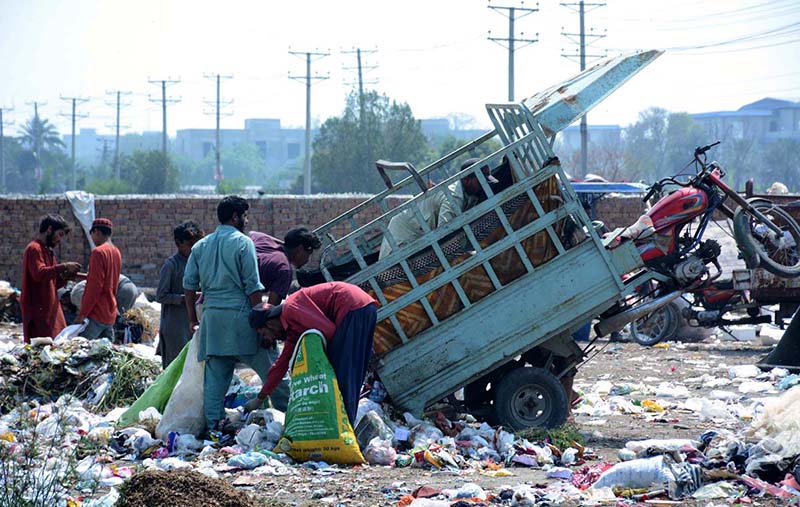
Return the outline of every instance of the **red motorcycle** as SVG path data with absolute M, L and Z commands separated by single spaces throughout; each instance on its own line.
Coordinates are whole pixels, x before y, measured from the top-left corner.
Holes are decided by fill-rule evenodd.
M 702 239 L 715 212 L 719 212 L 733 221 L 734 237 L 741 257 L 749 268 L 761 267 L 779 276 L 788 278 L 800 276 L 800 228 L 790 215 L 767 200 L 760 198 L 746 200 L 722 181 L 725 174 L 721 166 L 715 162 L 707 163 L 706 153 L 719 142 L 695 149 L 694 158 L 695 174 L 686 181 L 680 181 L 674 177 L 663 178 L 652 185 L 644 199 L 645 203 L 668 186 L 678 186 L 676 190 L 663 197 L 635 223 L 613 238 L 612 242 L 634 241 L 647 268 L 658 275 L 656 279 L 640 286 L 634 299 L 601 320 L 595 331 L 601 337 L 631 321 L 635 337 L 641 335 L 637 341 L 645 345 L 653 345 L 673 331 L 666 312 L 675 311 L 670 303 L 688 292 L 694 296 L 694 304 L 684 310 L 690 322 L 699 325 L 755 323 L 764 321 L 743 294 L 732 289 L 727 282 L 717 282 L 722 273 L 718 258 L 721 252 L 721 245 L 713 239 Z M 751 320 L 725 321 L 722 316 L 734 309 L 747 309 Z M 648 326 L 657 328 L 644 333 Z

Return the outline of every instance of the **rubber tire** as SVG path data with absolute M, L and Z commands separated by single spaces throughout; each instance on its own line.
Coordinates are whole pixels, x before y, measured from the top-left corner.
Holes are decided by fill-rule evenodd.
M 760 242 L 753 237 L 749 224 L 749 220 L 747 216 L 741 216 L 745 213 L 743 208 L 739 207 L 735 212 L 733 221 L 735 226 L 741 224 L 739 234 L 749 245 L 750 249 L 756 252 L 760 261 L 759 266 L 778 276 L 786 278 L 792 278 L 800 276 L 800 255 L 798 255 L 798 260 L 792 267 L 780 264 L 771 259 L 763 249 Z M 787 225 L 797 245 L 800 245 L 800 227 L 794 219 L 784 210 L 774 205 L 771 201 L 761 198 L 754 198 L 747 201 L 757 209 L 764 209 L 769 208 L 771 213 L 779 216 Z
M 675 304 L 671 303 L 648 315 L 649 316 L 658 317 L 663 316 L 666 320 L 664 327 L 659 333 L 652 335 L 641 334 L 637 323 L 640 319 L 632 322 L 630 326 L 631 336 L 636 342 L 643 346 L 652 346 L 660 342 L 674 337 L 680 323 L 680 315 L 679 310 Z
M 519 367 L 507 373 L 499 382 L 496 389 L 494 404 L 495 414 L 500 424 L 518 431 L 530 427 L 553 428 L 561 425 L 566 421 L 569 411 L 569 403 L 567 394 L 558 378 L 547 370 L 536 367 Z M 527 417 L 518 410 L 519 397 L 533 390 L 536 398 L 544 405 L 540 413 L 533 417 Z

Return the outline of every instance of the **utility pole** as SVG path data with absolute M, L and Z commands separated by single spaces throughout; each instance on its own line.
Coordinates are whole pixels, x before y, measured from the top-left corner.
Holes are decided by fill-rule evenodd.
M 517 49 L 521 49 L 538 41 L 538 38 L 534 39 L 518 38 L 515 35 L 515 21 L 539 10 L 537 2 L 537 8 L 524 8 L 524 2 L 520 2 L 520 6 L 516 7 L 510 6 L 498 6 L 488 5 L 488 8 L 492 9 L 506 16 L 509 21 L 509 30 L 507 38 L 491 37 L 491 30 L 488 39 L 501 45 L 508 49 L 508 101 L 513 103 L 515 99 L 514 82 L 514 77 L 515 65 L 514 54 Z M 518 42 L 523 44 L 520 46 L 515 45 Z M 525 32 L 520 32 L 523 37 Z
M 329 53 L 288 51 L 289 53 L 302 58 L 304 55 L 306 62 L 306 76 L 295 76 L 289 75 L 289 78 L 299 81 L 305 80 L 306 84 L 306 119 L 305 142 L 304 177 L 304 195 L 310 195 L 311 191 L 311 167 L 310 163 L 311 147 L 311 88 L 312 80 L 322 80 L 330 78 L 327 76 L 311 75 L 311 65 L 312 59 L 317 60 L 329 56 Z
M 173 104 L 178 102 L 182 99 L 179 97 L 175 98 L 173 97 L 167 98 L 166 93 L 166 89 L 168 85 L 180 83 L 180 79 L 176 79 L 166 78 L 168 79 L 156 80 L 147 80 L 152 84 L 161 86 L 161 99 L 159 99 L 148 97 L 151 102 L 157 103 L 160 101 L 162 105 L 162 153 L 166 161 L 168 147 L 167 120 L 167 104 Z
M 5 123 L 4 117 L 4 113 L 12 112 L 14 108 L 5 108 L 0 105 L 0 189 L 3 193 L 7 191 L 6 180 L 4 136 L 4 126 L 11 126 L 15 123 L 11 122 Z
M 60 99 L 71 102 L 71 114 L 64 113 L 60 113 L 61 116 L 71 118 L 71 178 L 72 176 L 71 189 L 77 189 L 76 162 L 75 145 L 76 133 L 76 118 L 85 118 L 89 116 L 88 114 L 76 114 L 76 106 L 89 101 L 89 98 L 81 97 L 65 97 L 61 96 Z
M 220 90 L 221 79 L 230 79 L 234 76 L 230 75 L 210 74 L 203 77 L 211 79 L 216 81 L 216 101 L 205 101 L 209 105 L 215 105 L 215 109 L 213 113 L 216 118 L 216 131 L 215 154 L 216 162 L 214 175 L 214 179 L 219 183 L 224 179 L 223 171 L 221 163 L 221 149 L 220 126 L 220 118 L 222 114 L 221 107 L 231 105 L 233 100 L 222 101 Z M 227 116 L 232 114 L 230 111 L 223 114 Z
M 375 50 L 362 50 L 361 48 L 357 48 L 349 51 L 341 51 L 345 54 L 356 54 L 357 60 L 357 67 L 344 67 L 344 70 L 357 70 L 359 99 L 359 118 L 360 128 L 363 128 L 364 122 L 364 112 L 365 108 L 364 95 L 364 84 L 376 84 L 378 80 L 367 81 L 365 82 L 363 78 L 364 71 L 368 72 L 377 68 L 377 65 L 366 66 L 362 64 L 362 53 L 366 54 L 378 52 Z M 353 81 L 345 84 L 354 85 Z
M 34 106 L 34 118 L 33 125 L 34 157 L 36 162 L 36 166 L 34 172 L 37 181 L 41 179 L 41 168 L 40 161 L 41 153 L 40 155 L 41 147 L 42 127 L 38 112 L 38 108 L 41 104 L 43 106 L 47 104 L 46 102 L 33 101 L 35 102 L 26 102 L 26 104 Z
M 116 98 L 115 102 L 107 102 L 107 105 L 114 106 L 116 107 L 116 120 L 114 125 L 115 131 L 115 145 L 114 168 L 115 176 L 117 180 L 121 180 L 120 157 L 120 147 L 119 140 L 121 128 L 127 128 L 127 126 L 122 127 L 120 123 L 120 111 L 122 107 L 126 107 L 130 105 L 130 103 L 125 103 L 121 101 L 121 96 L 130 95 L 132 92 L 116 90 L 118 91 L 108 91 L 107 94 L 114 96 Z
M 562 31 L 562 35 L 578 46 L 578 55 L 561 53 L 564 58 L 573 58 L 578 57 L 581 71 L 586 70 L 586 58 L 599 58 L 607 55 L 587 55 L 586 50 L 587 46 L 586 37 L 592 38 L 588 45 L 606 36 L 605 33 L 601 34 L 586 33 L 585 26 L 585 15 L 587 11 L 587 6 L 591 10 L 607 5 L 604 3 L 589 3 L 582 0 L 576 3 L 561 3 L 561 5 L 579 13 L 579 33 L 568 33 Z M 588 119 L 585 113 L 581 119 L 580 127 L 581 143 L 581 175 L 584 176 L 588 173 Z

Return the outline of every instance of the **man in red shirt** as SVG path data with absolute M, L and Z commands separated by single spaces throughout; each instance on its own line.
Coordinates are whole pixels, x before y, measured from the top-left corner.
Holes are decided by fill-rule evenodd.
M 357 411 L 359 395 L 366 376 L 368 364 L 372 354 L 374 329 L 376 325 L 377 303 L 373 298 L 357 286 L 343 282 L 330 282 L 301 289 L 289 296 L 283 304 L 276 306 L 265 304 L 254 307 L 250 315 L 250 323 L 267 341 L 285 340 L 284 347 L 279 357 L 271 367 L 261 391 L 257 397 L 246 405 L 246 410 L 252 410 L 259 407 L 281 381 L 288 369 L 296 345 L 302 333 L 310 329 L 318 329 L 327 340 L 327 355 L 335 372 L 349 420 L 353 425 Z
M 114 340 L 113 326 L 116 319 L 117 311 L 116 292 L 121 270 L 121 254 L 111 241 L 113 225 L 110 219 L 98 218 L 92 224 L 90 234 L 96 247 L 91 254 L 86 284 L 80 311 L 80 318 L 88 320 L 87 325 L 81 336 L 90 339 L 104 337 Z
M 62 309 L 57 294 L 57 289 L 65 284 L 68 279 L 74 277 L 82 267 L 79 263 L 71 262 L 57 264 L 53 249 L 59 245 L 70 229 L 65 219 L 59 215 L 46 215 L 40 220 L 39 237 L 28 244 L 23 253 L 21 308 L 23 320 L 23 333 L 25 343 L 29 343 L 32 337 L 55 337 L 66 325 Z

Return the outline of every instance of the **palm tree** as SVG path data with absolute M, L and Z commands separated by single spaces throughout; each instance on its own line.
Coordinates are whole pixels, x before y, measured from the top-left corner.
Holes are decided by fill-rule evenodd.
M 41 119 L 38 115 L 34 115 L 22 128 L 21 140 L 23 144 L 33 151 L 51 150 L 57 148 L 64 148 L 65 146 L 55 126 L 46 119 Z

